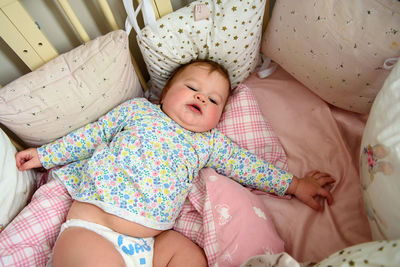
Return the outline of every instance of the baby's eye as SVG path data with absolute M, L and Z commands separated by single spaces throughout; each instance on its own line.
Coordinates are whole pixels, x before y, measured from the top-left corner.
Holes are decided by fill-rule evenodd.
M 198 90 L 190 86 L 186 86 L 191 90 L 193 91 L 197 91 Z
M 214 104 L 217 105 L 217 102 L 211 98 L 209 98 L 209 101 Z

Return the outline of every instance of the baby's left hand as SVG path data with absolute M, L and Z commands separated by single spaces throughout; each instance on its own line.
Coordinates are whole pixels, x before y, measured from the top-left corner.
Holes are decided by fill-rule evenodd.
M 308 173 L 307 172 L 306 176 L 300 179 L 294 176 L 292 181 L 287 191 L 288 194 L 292 194 L 296 196 L 300 200 L 312 208 L 318 211 L 322 211 L 323 207 L 316 201 L 315 197 L 321 196 L 327 199 L 329 205 L 333 204 L 333 198 L 330 192 L 323 186 L 336 182 L 329 174 L 317 171 L 312 171 Z

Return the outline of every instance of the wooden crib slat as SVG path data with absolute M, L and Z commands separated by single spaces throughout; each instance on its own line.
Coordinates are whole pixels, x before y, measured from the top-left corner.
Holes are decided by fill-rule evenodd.
M 172 12 L 173 12 L 171 1 L 159 0 L 152 0 L 153 7 L 155 11 L 157 19 L 163 17 L 163 16 Z
M 65 13 L 69 19 L 71 23 L 77 32 L 83 42 L 87 42 L 90 40 L 89 36 L 84 28 L 80 22 L 78 18 L 73 10 L 70 5 L 68 1 L 69 0 L 58 0 L 59 3 L 62 7 Z
M 120 28 L 117 23 L 110 7 L 107 1 L 105 0 L 98 0 L 98 2 L 107 21 L 112 29 L 113 30 L 115 30 L 120 29 Z
M 11 47 L 18 56 L 31 70 L 36 68 L 45 63 L 29 44 L 26 40 L 14 26 L 9 20 L 7 16 L 2 12 L 0 14 L 0 24 L 2 25 L 0 28 L 0 35 L 3 40 Z
M 0 35 L 5 41 L 32 71 L 58 55 L 57 51 L 40 30 L 31 17 L 26 11 L 19 1 L 15 0 L 11 1 L 0 1 L 1 6 L 0 19 Z

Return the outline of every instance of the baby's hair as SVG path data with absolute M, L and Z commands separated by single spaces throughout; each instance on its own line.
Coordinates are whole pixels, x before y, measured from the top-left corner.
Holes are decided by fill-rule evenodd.
M 220 64 L 214 61 L 207 59 L 196 59 L 189 62 L 179 66 L 172 72 L 165 85 L 163 89 L 161 94 L 160 101 L 163 99 L 169 88 L 171 83 L 176 76 L 184 70 L 187 66 L 192 65 L 202 65 L 209 66 L 210 68 L 210 73 L 216 71 L 224 76 L 227 80 L 229 85 L 228 95 L 229 97 L 231 89 L 230 86 L 230 81 L 229 74 L 225 67 L 224 67 Z

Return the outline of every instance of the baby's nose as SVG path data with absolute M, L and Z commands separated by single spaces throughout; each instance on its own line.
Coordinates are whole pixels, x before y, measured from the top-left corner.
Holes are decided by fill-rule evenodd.
M 200 94 L 196 94 L 195 98 L 200 101 L 204 103 L 205 103 L 205 99 L 204 95 Z

